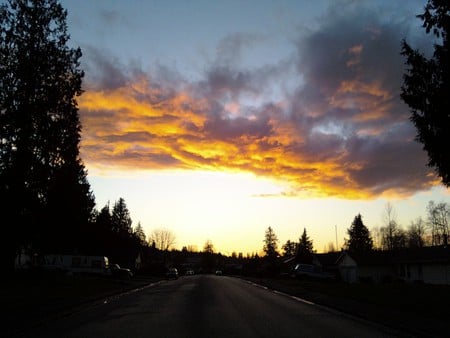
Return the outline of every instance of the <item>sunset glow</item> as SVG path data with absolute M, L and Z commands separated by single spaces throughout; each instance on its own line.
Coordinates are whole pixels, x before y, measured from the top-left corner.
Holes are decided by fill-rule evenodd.
M 356 214 L 361 213 L 370 227 L 380 225 L 383 204 L 390 199 L 404 214 L 400 217 L 406 227 L 413 218 L 424 215 L 427 199 L 447 199 L 447 190 L 439 187 L 438 179 L 427 165 L 427 158 L 420 144 L 414 141 L 415 131 L 409 119 L 409 111 L 399 97 L 403 65 L 399 51 L 401 39 L 407 34 L 410 40 L 420 43 L 420 25 L 414 17 L 421 8 L 421 1 L 395 6 L 387 2 L 373 3 L 329 2 L 308 6 L 310 12 L 303 12 L 301 2 L 283 2 L 277 5 L 263 1 L 258 16 L 254 15 L 252 6 L 241 6 L 241 20 L 233 20 L 232 6 L 223 6 L 220 16 L 194 2 L 189 10 L 198 13 L 197 19 L 179 17 L 160 3 L 151 8 L 142 3 L 134 9 L 123 4 L 109 8 L 106 3 L 78 6 L 75 1 L 67 0 L 72 37 L 83 49 L 86 74 L 83 94 L 78 100 L 83 128 L 80 154 L 89 171 L 89 178 L 99 207 L 124 196 L 136 224 L 140 220 L 147 232 L 157 227 L 168 227 L 176 233 L 178 246 L 194 244 L 201 248 L 205 240 L 211 239 L 218 250 L 256 252 L 261 249 L 264 230 L 270 224 L 279 236 L 281 246 L 287 239 L 296 240 L 306 226 L 319 251 L 335 238 L 334 227 L 339 224 L 339 241 L 343 244 L 346 229 Z M 388 20 L 379 13 L 391 13 L 396 19 Z M 184 27 L 190 27 L 190 34 L 183 36 Z M 105 26 L 114 28 L 106 33 Z

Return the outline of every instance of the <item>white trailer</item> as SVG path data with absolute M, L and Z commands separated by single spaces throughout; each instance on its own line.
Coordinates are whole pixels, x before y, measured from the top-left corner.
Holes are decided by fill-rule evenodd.
M 53 254 L 44 256 L 44 261 L 41 267 L 47 270 L 58 270 L 65 271 L 71 273 L 80 273 L 103 274 L 109 274 L 109 261 L 107 257 L 103 256 L 96 256 L 74 255 L 57 255 Z

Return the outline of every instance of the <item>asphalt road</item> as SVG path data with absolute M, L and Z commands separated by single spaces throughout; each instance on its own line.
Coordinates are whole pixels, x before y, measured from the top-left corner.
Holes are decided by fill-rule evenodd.
M 25 337 L 210 337 L 329 337 L 378 337 L 399 336 L 399 334 L 379 325 L 360 320 L 304 301 L 300 299 L 271 291 L 239 279 L 225 276 L 199 275 L 182 277 L 177 280 L 165 281 L 144 289 L 119 296 L 89 306 L 69 315 L 46 322 L 30 331 L 23 333 Z

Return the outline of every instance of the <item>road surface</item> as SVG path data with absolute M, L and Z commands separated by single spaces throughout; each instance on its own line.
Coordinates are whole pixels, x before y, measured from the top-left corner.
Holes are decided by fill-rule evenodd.
M 164 281 L 153 286 L 106 300 L 66 316 L 46 322 L 40 326 L 24 333 L 25 337 L 206 337 L 210 338 L 231 337 L 377 337 L 399 336 L 398 334 L 378 325 L 364 321 L 309 303 L 297 298 L 271 291 L 239 279 L 225 276 L 197 275 L 181 277 L 177 280 Z

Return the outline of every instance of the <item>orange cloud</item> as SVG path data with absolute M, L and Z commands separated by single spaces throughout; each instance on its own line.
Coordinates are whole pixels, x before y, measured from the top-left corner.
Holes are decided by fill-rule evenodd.
M 348 53 L 350 57 L 346 64 L 347 67 L 352 67 L 357 65 L 360 64 L 360 55 L 363 49 L 363 47 L 360 43 L 359 45 L 356 45 L 348 49 Z
M 348 198 L 368 198 L 392 191 L 396 187 L 379 188 L 379 182 L 375 181 L 368 185 L 371 163 L 364 153 L 360 153 L 360 146 L 347 140 L 340 132 L 332 132 L 333 128 L 313 129 L 314 124 L 325 112 L 312 116 L 305 114 L 305 121 L 292 121 L 292 115 L 283 112 L 287 109 L 285 104 L 272 111 L 265 111 L 262 106 L 259 113 L 254 111 L 247 117 L 241 113 L 246 110 L 235 101 L 224 104 L 221 111 L 217 111 L 217 102 L 197 96 L 187 91 L 165 89 L 143 80 L 138 80 L 125 86 L 109 90 L 86 91 L 80 98 L 79 103 L 83 126 L 82 157 L 90 168 L 137 170 L 168 170 L 173 169 L 237 171 L 249 172 L 288 183 L 291 188 L 284 196 L 336 196 Z M 347 119 L 350 123 L 364 123 L 388 114 L 391 95 L 376 82 L 344 81 L 329 101 L 331 108 L 348 109 L 351 100 L 362 112 Z M 381 134 L 383 130 L 368 126 L 359 130 L 364 135 Z M 371 156 L 372 149 L 367 149 L 367 156 Z M 407 193 L 416 187 L 404 188 Z

